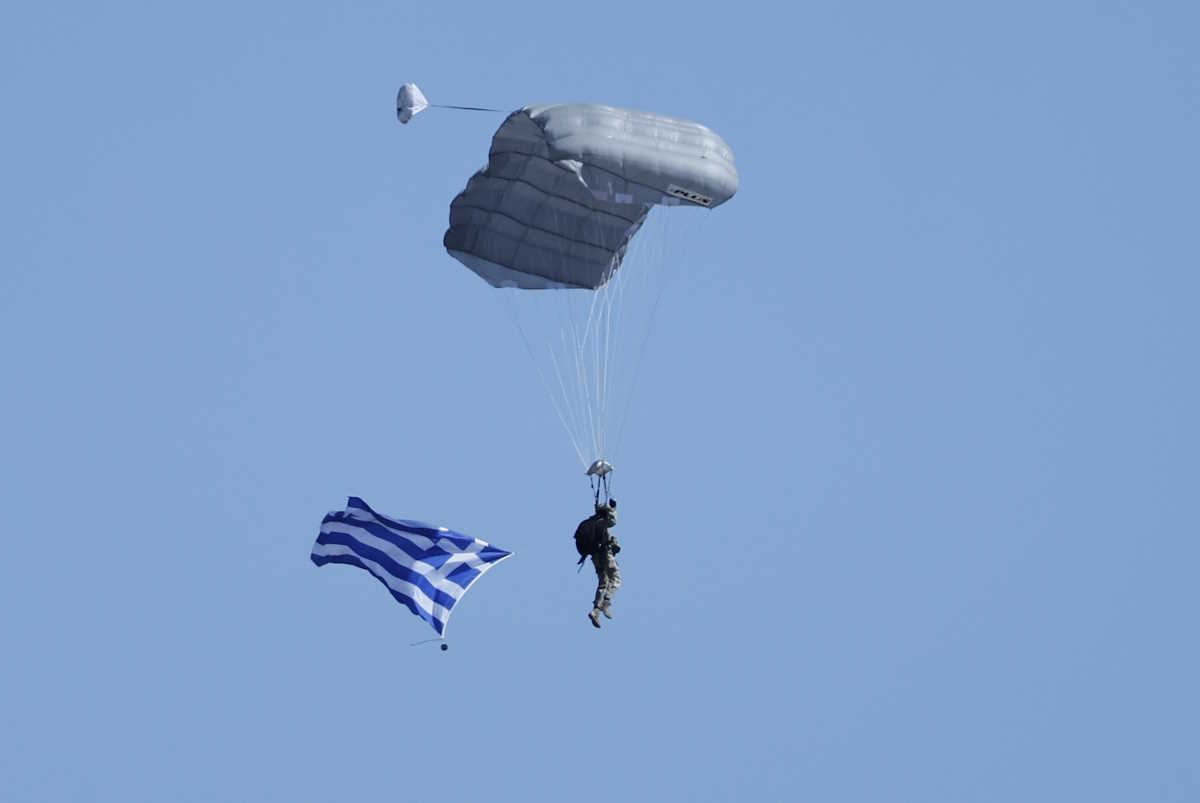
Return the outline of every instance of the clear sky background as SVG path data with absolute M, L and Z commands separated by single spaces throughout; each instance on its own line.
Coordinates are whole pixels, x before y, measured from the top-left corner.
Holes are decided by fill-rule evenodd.
M 516 800 L 527 801 L 1193 801 L 1200 799 L 1197 526 L 1200 64 L 1194 3 L 615 3 L 12 3 L 0 13 L 0 483 L 6 531 L 0 574 L 0 795 L 4 801 Z M 403 129 L 394 121 L 395 90 L 416 80 L 434 102 L 501 107 L 576 99 L 652 110 L 705 122 L 732 144 L 742 179 L 737 197 L 702 218 L 658 312 L 616 474 L 624 585 L 601 632 L 585 621 L 594 579 L 575 573 L 571 532 L 592 501 L 577 461 L 495 292 L 442 251 L 449 201 L 482 162 L 500 116 L 431 110 Z M 448 652 L 409 643 L 434 635 L 362 571 L 308 561 L 321 516 L 354 493 L 386 513 L 445 524 L 515 551 L 455 609 Z

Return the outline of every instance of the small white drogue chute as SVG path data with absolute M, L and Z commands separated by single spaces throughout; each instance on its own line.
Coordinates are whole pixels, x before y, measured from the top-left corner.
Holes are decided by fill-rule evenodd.
M 400 87 L 397 97 L 397 118 L 401 124 L 407 124 L 413 117 L 429 107 L 429 103 L 417 84 L 405 84 Z

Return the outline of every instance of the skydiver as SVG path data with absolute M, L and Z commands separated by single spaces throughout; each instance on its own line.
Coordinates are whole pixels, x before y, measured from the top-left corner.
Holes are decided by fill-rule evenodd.
M 581 522 L 577 528 L 575 536 L 577 547 L 581 554 L 580 563 L 590 556 L 598 578 L 598 583 L 593 606 L 587 617 L 595 628 L 601 627 L 599 619 L 601 614 L 612 620 L 611 605 L 612 596 L 621 584 L 619 569 L 615 556 L 622 549 L 610 529 L 616 525 L 616 499 L 609 499 L 606 504 L 597 502 L 594 514 Z

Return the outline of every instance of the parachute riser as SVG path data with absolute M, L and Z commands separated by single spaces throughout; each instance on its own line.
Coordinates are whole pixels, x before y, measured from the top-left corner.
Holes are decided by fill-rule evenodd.
M 594 498 L 594 504 L 598 507 L 601 503 L 601 496 L 603 493 L 604 504 L 608 504 L 611 500 L 608 475 L 614 470 L 610 462 L 602 459 L 598 459 L 588 468 L 587 473 Z
M 591 477 L 591 486 L 593 491 L 594 501 L 594 505 L 598 507 L 601 503 L 601 497 L 603 494 L 604 504 L 608 504 L 611 498 L 609 488 L 608 478 L 605 476 L 599 478 Z

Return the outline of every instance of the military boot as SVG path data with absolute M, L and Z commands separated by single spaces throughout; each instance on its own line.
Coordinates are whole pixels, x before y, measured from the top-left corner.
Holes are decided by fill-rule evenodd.
M 601 612 L 599 608 L 594 608 L 589 612 L 588 617 L 594 627 L 599 628 L 601 627 L 599 617 Z
M 607 619 L 612 620 L 613 616 L 611 612 L 611 601 L 606 599 L 600 607 L 600 609 L 603 614 Z

